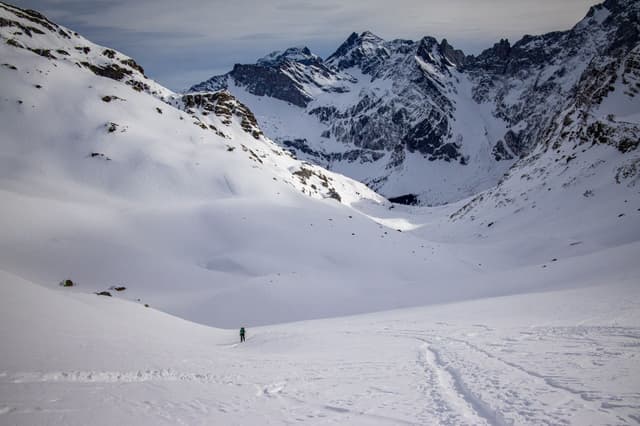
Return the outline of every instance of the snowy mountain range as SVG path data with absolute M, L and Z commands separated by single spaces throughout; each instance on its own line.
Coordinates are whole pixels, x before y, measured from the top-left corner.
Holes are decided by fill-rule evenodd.
M 253 66 L 237 66 L 234 72 L 218 79 L 241 98 L 227 91 L 174 93 L 144 76 L 144 69 L 128 56 L 93 43 L 37 13 L 1 3 L 2 37 L 0 182 L 3 193 L 0 269 L 36 282 L 56 282 L 70 276 L 96 291 L 122 283 L 136 283 L 126 297 L 148 301 L 166 311 L 209 324 L 263 323 L 338 315 L 568 285 L 572 268 L 543 271 L 551 259 L 593 257 L 590 281 L 612 274 L 610 267 L 592 270 L 616 253 L 623 266 L 640 240 L 639 212 L 638 83 L 637 2 L 608 2 L 595 8 L 570 32 L 526 38 L 509 49 L 505 41 L 476 58 L 468 58 L 445 43 L 433 40 L 384 42 L 369 33 L 352 36 L 325 62 L 302 47 L 269 55 Z M 338 150 L 348 145 L 335 139 L 336 134 L 367 134 L 370 125 L 380 127 L 376 135 L 395 134 L 407 143 L 389 153 L 382 138 L 343 152 L 336 162 L 368 175 L 394 154 L 399 168 L 380 169 L 406 179 L 413 173 L 440 176 L 426 190 L 455 198 L 475 188 L 489 188 L 463 200 L 436 208 L 404 208 L 390 203 L 359 182 L 295 158 L 269 138 L 270 131 L 291 129 L 291 123 L 309 131 L 328 131 L 333 137 L 320 139 Z M 521 111 L 522 120 L 509 124 L 511 133 L 545 127 L 542 138 L 532 145 L 523 137 L 503 144 L 505 155 L 525 155 L 505 172 L 515 159 L 497 161 L 496 137 L 507 134 L 508 115 L 504 111 Z M 381 103 L 404 106 L 398 123 L 413 122 L 428 133 L 408 139 L 403 126 L 385 128 L 384 119 L 392 112 Z M 290 102 L 251 93 L 232 76 L 245 75 L 248 83 L 291 97 Z M 372 109 L 373 101 L 381 112 L 356 130 L 346 130 L 350 112 L 360 109 L 364 118 Z M 435 137 L 434 122 L 463 135 L 459 144 Z M 526 101 L 541 94 L 560 103 L 546 108 Z M 336 118 L 329 127 L 317 119 L 324 114 Z M 279 121 L 263 122 L 266 112 L 277 115 Z M 368 152 L 372 161 L 349 161 Z M 559 109 L 548 123 L 543 113 Z
M 602 84 L 618 69 L 631 100 L 637 90 L 635 56 L 638 43 L 638 2 L 626 0 L 611 0 L 590 9 L 586 17 L 570 30 L 537 36 L 525 36 L 513 46 L 505 39 L 475 57 L 454 49 L 447 41 L 426 37 L 418 41 L 400 40 L 386 41 L 369 32 L 353 34 L 331 55 L 323 60 L 304 47 L 272 53 L 253 65 L 236 65 L 232 71 L 193 86 L 192 92 L 227 89 L 253 110 L 261 126 L 269 137 L 301 158 L 360 180 L 387 197 L 407 196 L 405 200 L 435 205 L 458 200 L 494 186 L 516 160 L 528 156 L 540 145 L 547 145 L 561 115 L 582 99 L 591 99 L 583 92 L 588 85 L 597 92 L 595 78 Z
M 370 33 L 355 34 L 324 61 L 303 47 L 270 54 L 253 65 L 241 65 L 187 93 L 174 93 L 148 78 L 135 59 L 90 41 L 36 12 L 0 2 L 0 424 L 150 424 L 434 424 L 469 425 L 562 424 L 629 424 L 639 421 L 640 283 L 640 55 L 639 2 L 607 0 L 570 31 L 525 38 L 512 46 L 503 40 L 477 57 L 466 56 L 443 40 L 384 41 Z M 391 203 L 371 188 L 388 195 L 403 195 L 408 206 Z M 238 344 L 237 328 L 247 327 L 247 342 Z

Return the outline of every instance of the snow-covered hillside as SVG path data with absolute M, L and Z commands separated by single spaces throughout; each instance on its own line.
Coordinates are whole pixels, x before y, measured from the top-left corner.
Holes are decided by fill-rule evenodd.
M 484 294 L 495 290 L 460 279 L 459 286 L 440 287 L 436 284 L 454 269 L 458 275 L 471 275 L 474 269 L 445 247 L 434 252 L 432 244 L 374 221 L 358 208 L 387 209 L 388 203 L 362 184 L 293 159 L 262 135 L 250 112 L 226 92 L 200 95 L 176 95 L 146 78 L 131 58 L 94 44 L 34 12 L 24 11 L 3 4 L 0 51 L 3 65 L 0 75 L 1 173 L 0 269 L 52 287 L 65 278 L 75 281 L 82 292 L 95 292 L 122 285 L 128 289 L 121 295 L 199 322 L 227 326 L 266 323 L 369 311 Z
M 30 120 L 49 133 L 30 142 L 51 148 L 50 138 L 67 144 L 83 153 L 96 149 L 87 155 L 94 159 L 115 162 L 106 164 L 115 169 L 124 163 L 108 156 L 109 152 L 95 152 L 99 146 L 117 149 L 102 142 L 132 139 L 144 149 L 155 141 L 168 149 L 174 140 L 178 145 L 203 146 L 206 151 L 212 143 L 220 150 L 241 155 L 228 155 L 224 162 L 233 171 L 237 166 L 233 161 L 240 161 L 240 170 L 258 165 L 258 179 L 263 181 L 275 177 L 315 198 L 332 198 L 349 203 L 366 198 L 379 202 L 383 199 L 359 184 L 294 160 L 284 151 L 263 136 L 251 111 L 227 93 L 222 92 L 201 96 L 175 94 L 144 76 L 143 69 L 134 60 L 111 49 L 95 45 L 77 34 L 58 26 L 36 12 L 22 10 L 3 4 L 0 8 L 3 18 L 3 75 L 4 107 L 11 113 L 20 116 L 35 114 Z M 18 120 L 15 125 L 3 129 L 7 134 L 6 152 L 15 148 L 9 145 L 26 137 Z M 61 138 L 56 132 L 69 131 L 68 117 L 76 117 L 74 138 Z M 87 116 L 104 115 L 101 125 L 86 122 Z M 144 158 L 138 158 L 134 172 L 141 172 L 147 165 Z M 216 187 L 210 186 L 206 191 L 223 188 L 220 193 L 228 192 L 233 181 Z M 146 142 L 131 133 L 151 131 L 154 135 L 145 135 Z M 109 114 L 124 116 L 119 122 L 107 120 Z M 77 167 L 62 165 L 66 172 L 71 174 Z M 37 114 L 54 113 L 48 121 Z M 130 181 L 128 191 L 134 191 L 137 181 Z M 148 148 L 147 156 L 159 155 L 156 150 Z M 207 173 L 224 174 L 222 170 L 209 169 Z M 39 99 L 48 102 L 37 108 L 35 104 Z M 251 193 L 260 193 L 264 189 L 256 186 Z M 195 168 L 200 165 L 194 157 L 191 166 Z M 69 154 L 64 147 L 57 147 L 62 154 Z M 155 186 L 161 186 L 163 177 L 159 176 Z M 22 99 L 19 95 L 32 95 L 32 99 Z M 92 102 L 96 105 L 91 108 L 82 102 Z M 77 109 L 84 109 L 81 116 L 76 114 Z M 84 140 L 90 140 L 94 145 L 83 144 Z M 152 160 L 167 162 L 167 157 Z M 145 187 L 138 192 L 149 194 Z M 7 124 L 15 122 L 6 116 Z M 197 155 L 196 147 L 189 155 Z M 137 129 L 132 123 L 140 120 Z M 84 129 L 93 126 L 92 132 Z M 98 87 L 90 84 L 95 80 Z
M 585 289 L 498 298 L 472 302 L 249 329 L 246 343 L 238 344 L 237 330 L 220 330 L 197 325 L 130 302 L 39 286 L 0 272 L 0 424 L 15 425 L 53 424 L 82 425 L 136 424 L 141 425 L 271 424 L 428 425 L 632 424 L 639 421 L 640 387 L 640 291 L 634 280 Z
M 235 325 L 240 318 L 253 323 L 303 318 L 385 307 L 394 269 L 401 268 L 415 277 L 421 272 L 399 251 L 384 247 L 379 226 L 348 205 L 387 202 L 361 184 L 294 159 L 261 135 L 248 110 L 224 92 L 207 96 L 175 95 L 148 79 L 120 53 L 95 45 L 36 14 L 2 5 L 1 45 L 2 71 L 0 75 L 2 135 L 0 149 L 2 197 L 1 268 L 51 286 L 66 278 L 76 280 L 84 291 L 102 290 L 115 285 L 129 287 L 125 295 L 204 322 Z M 375 296 L 361 307 L 354 303 L 360 292 L 372 288 Z
M 121 297 L 140 301 L 190 319 L 220 326 L 248 325 L 323 317 L 548 288 L 598 284 L 622 278 L 632 270 L 640 239 L 638 192 L 632 168 L 614 169 L 638 152 L 606 144 L 579 146 L 580 157 L 569 161 L 563 152 L 574 149 L 570 143 L 540 152 L 518 166 L 532 169 L 531 173 L 512 171 L 499 187 L 468 201 L 433 209 L 394 208 L 364 185 L 292 158 L 263 135 L 250 110 L 226 92 L 178 95 L 145 78 L 140 67 L 129 57 L 94 44 L 34 13 L 2 5 L 2 70 L 0 74 L 2 134 L 0 180 L 2 194 L 0 230 L 0 269 L 52 287 L 65 278 L 77 282 L 81 291 L 101 291 L 113 286 L 128 287 Z M 635 103 L 626 108 L 631 118 Z M 278 61 L 278 54 L 264 61 Z

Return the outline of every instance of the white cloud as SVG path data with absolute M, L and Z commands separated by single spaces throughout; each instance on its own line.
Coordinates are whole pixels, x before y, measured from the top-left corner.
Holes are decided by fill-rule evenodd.
M 325 0 L 184 0 L 180 2 L 173 0 L 27 0 L 18 2 L 18 6 L 39 9 L 61 23 L 69 26 L 96 42 L 110 45 L 137 57 L 161 81 L 171 81 L 170 86 L 177 88 L 193 83 L 185 80 L 204 69 L 230 69 L 234 62 L 250 62 L 270 51 L 304 43 L 320 55 L 328 55 L 353 31 L 370 30 L 386 39 L 400 38 L 417 39 L 427 35 L 448 39 L 450 43 L 468 53 L 477 53 L 504 36 L 514 40 L 525 34 L 536 34 L 569 28 L 585 15 L 593 0 L 394 0 L 351 0 L 347 1 Z M 179 73 L 185 76 L 183 85 L 175 83 L 180 80 Z

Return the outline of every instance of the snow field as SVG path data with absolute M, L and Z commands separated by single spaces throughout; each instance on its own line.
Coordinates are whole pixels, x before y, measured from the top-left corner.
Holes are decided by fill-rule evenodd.
M 0 276 L 0 338 L 3 343 L 3 356 L 0 361 L 0 421 L 4 424 L 112 424 L 116 422 L 147 424 L 453 424 L 616 424 L 636 421 L 640 398 L 638 391 L 640 295 L 635 280 L 591 288 L 514 296 L 340 318 L 249 328 L 246 344 L 238 343 L 237 330 L 222 330 L 197 325 L 127 301 L 40 287 L 3 272 Z

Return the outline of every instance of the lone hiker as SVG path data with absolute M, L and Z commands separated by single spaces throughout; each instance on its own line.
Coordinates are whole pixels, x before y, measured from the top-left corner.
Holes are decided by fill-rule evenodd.
M 244 342 L 245 340 L 245 328 L 243 327 L 241 327 L 240 332 L 240 338 L 241 342 Z

